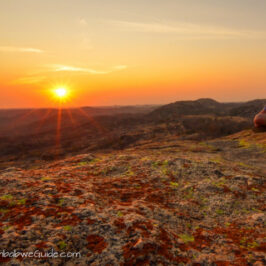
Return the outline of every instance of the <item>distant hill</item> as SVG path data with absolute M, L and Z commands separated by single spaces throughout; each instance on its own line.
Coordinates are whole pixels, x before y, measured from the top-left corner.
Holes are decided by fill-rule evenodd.
M 238 106 L 234 107 L 229 110 L 229 114 L 233 116 L 238 116 L 252 118 L 265 106 L 266 106 L 266 99 L 261 99 L 259 100 L 255 100 L 243 103 Z
M 160 107 L 153 111 L 149 114 L 153 119 L 168 120 L 175 120 L 180 118 L 180 116 L 189 115 L 206 115 L 229 116 L 238 116 L 248 118 L 253 118 L 255 114 L 261 110 L 266 103 L 266 99 L 256 100 L 251 101 L 247 102 L 233 103 L 221 103 L 209 98 L 203 98 L 193 101 L 179 101 L 169 104 Z
M 198 99 L 200 100 L 192 101 L 179 101 L 169 104 L 163 106 L 158 108 L 151 113 L 151 115 L 160 118 L 172 118 L 176 116 L 189 115 L 194 115 L 215 114 L 220 114 L 222 110 L 222 104 L 212 99 Z
M 58 110 L 54 108 L 41 108 L 39 109 L 0 109 L 0 136 L 11 135 L 21 135 L 32 133 L 38 129 L 38 132 L 45 132 L 56 128 L 58 112 Z M 72 126 L 73 123 L 79 124 L 83 124 L 88 122 L 92 117 L 105 116 L 128 115 L 141 114 L 147 114 L 159 107 L 156 105 L 133 105 L 131 106 L 114 106 L 92 107 L 84 107 L 76 108 L 62 109 L 61 118 L 62 124 L 67 127 Z
M 266 100 L 256 100 L 244 103 L 221 103 L 212 99 L 204 98 L 193 101 L 180 101 L 162 106 L 141 106 L 87 107 L 71 109 L 63 109 L 61 113 L 61 125 L 58 124 L 58 109 L 52 109 L 5 110 L 0 110 L 0 169 L 5 168 L 7 162 L 26 159 L 35 160 L 52 160 L 56 158 L 99 150 L 106 151 L 119 150 L 138 145 L 144 141 L 150 141 L 166 139 L 172 137 L 190 140 L 208 140 L 232 134 L 252 127 L 252 121 L 255 114 L 266 104 Z

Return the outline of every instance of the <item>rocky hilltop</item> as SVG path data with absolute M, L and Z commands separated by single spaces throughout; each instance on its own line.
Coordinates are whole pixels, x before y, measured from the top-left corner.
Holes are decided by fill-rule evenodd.
M 0 257 L 0 261 L 8 265 L 184 265 L 265 265 L 265 219 L 266 133 L 256 133 L 246 130 L 229 136 L 203 141 L 185 140 L 173 135 L 166 138 L 159 135 L 152 139 L 141 139 L 123 150 L 114 150 L 107 152 L 96 151 L 51 162 L 40 162 L 31 167 L 15 166 L 3 169 L 0 173 L 0 250 L 8 250 L 33 251 L 37 249 L 45 251 L 52 249 L 59 251 L 81 252 L 81 258 L 33 259 L 25 258 L 11 259 Z

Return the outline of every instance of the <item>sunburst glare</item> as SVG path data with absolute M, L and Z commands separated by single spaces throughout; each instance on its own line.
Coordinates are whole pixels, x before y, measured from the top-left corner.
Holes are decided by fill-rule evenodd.
M 67 88 L 63 87 L 59 87 L 61 88 L 56 88 L 54 91 L 55 96 L 61 99 L 63 99 L 63 98 L 67 97 L 68 92 Z
M 71 97 L 71 92 L 69 88 L 65 86 L 59 86 L 55 87 L 51 90 L 54 100 L 63 103 L 69 102 Z

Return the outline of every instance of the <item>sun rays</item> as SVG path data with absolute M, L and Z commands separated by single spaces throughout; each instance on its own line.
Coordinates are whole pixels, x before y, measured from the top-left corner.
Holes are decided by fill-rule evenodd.
M 53 102 L 54 108 L 40 109 L 39 108 L 27 110 L 22 110 L 14 121 L 10 121 L 9 126 L 10 130 L 19 123 L 24 124 L 28 118 L 28 120 L 36 119 L 36 123 L 32 124 L 29 124 L 29 129 L 32 133 L 32 136 L 38 143 L 43 141 L 41 133 L 43 130 L 52 136 L 51 142 L 47 147 L 47 151 L 52 153 L 55 159 L 60 158 L 66 148 L 66 140 L 69 136 L 69 132 L 75 132 L 75 134 L 79 135 L 79 130 L 83 131 L 83 128 L 90 127 L 100 136 L 109 137 L 108 130 L 102 126 L 100 120 L 88 110 L 86 108 L 78 107 L 71 107 L 69 106 L 76 95 L 72 86 L 66 82 L 55 84 L 45 89 L 47 97 Z

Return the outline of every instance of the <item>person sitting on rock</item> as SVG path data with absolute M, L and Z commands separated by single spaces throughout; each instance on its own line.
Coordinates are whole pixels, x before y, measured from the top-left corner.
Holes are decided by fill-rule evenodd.
M 257 114 L 254 119 L 254 125 L 256 128 L 260 128 L 261 127 L 266 128 L 266 106 L 265 106 L 262 111 Z

